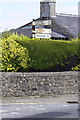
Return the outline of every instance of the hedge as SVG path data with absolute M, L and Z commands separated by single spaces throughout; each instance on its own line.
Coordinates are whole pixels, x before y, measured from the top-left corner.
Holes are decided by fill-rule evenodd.
M 67 57 L 68 59 L 74 56 L 77 56 L 80 60 L 80 56 L 78 55 L 79 43 L 80 43 L 77 39 L 75 40 L 70 41 L 60 40 L 43 39 L 32 39 L 25 37 L 22 38 L 24 39 L 20 39 L 16 41 L 18 42 L 23 46 L 28 49 L 30 59 L 31 59 L 29 67 L 29 69 L 27 70 L 32 71 L 55 71 L 53 70 L 57 64 L 58 65 L 64 66 L 63 62 L 64 58 L 66 61 Z M 66 63 L 69 64 L 69 61 Z M 76 65 L 75 63 L 73 67 Z
M 6 38 L 5 37 L 0 39 L 0 50 L 1 52 L 0 57 L 1 63 L 0 67 L 0 71 L 7 72 L 25 72 L 42 71 L 54 71 L 55 67 L 56 66 L 60 66 L 61 68 L 65 66 L 65 64 L 70 65 L 69 58 L 76 56 L 80 61 L 80 54 L 79 56 L 78 52 L 80 48 L 80 40 L 78 39 L 74 39 L 71 41 L 60 40 L 42 39 L 35 39 L 29 38 L 23 35 L 13 34 L 12 34 Z M 74 70 L 76 69 L 71 69 L 73 68 L 79 64 L 75 63 L 70 69 L 70 70 Z M 63 62 L 65 59 L 66 63 Z

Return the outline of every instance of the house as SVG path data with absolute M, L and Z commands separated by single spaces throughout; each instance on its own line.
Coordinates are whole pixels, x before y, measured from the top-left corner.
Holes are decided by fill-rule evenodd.
M 63 14 L 61 13 L 57 14 L 56 11 L 56 0 L 41 0 L 40 3 L 40 18 L 38 18 L 26 24 L 18 28 L 13 30 L 13 32 L 17 32 L 19 34 L 23 34 L 27 36 L 28 37 L 32 37 L 33 32 L 32 32 L 33 27 L 32 23 L 33 25 L 33 21 L 36 23 L 35 27 L 35 29 L 41 28 L 44 29 L 51 29 L 51 33 L 47 34 L 47 33 L 44 34 L 48 35 L 50 34 L 52 39 L 67 39 L 65 40 L 75 38 L 79 37 L 78 36 L 78 17 L 77 15 L 67 14 Z M 51 21 L 51 24 L 46 24 L 46 21 Z M 37 23 L 42 23 L 40 24 L 36 25 L 38 24 Z M 39 34 L 38 32 L 38 34 L 37 37 Z

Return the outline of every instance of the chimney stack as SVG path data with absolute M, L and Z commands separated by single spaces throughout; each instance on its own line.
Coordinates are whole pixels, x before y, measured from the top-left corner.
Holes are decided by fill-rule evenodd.
M 48 18 L 57 16 L 56 15 L 56 0 L 41 0 L 40 3 L 40 18 L 46 18 L 47 17 Z

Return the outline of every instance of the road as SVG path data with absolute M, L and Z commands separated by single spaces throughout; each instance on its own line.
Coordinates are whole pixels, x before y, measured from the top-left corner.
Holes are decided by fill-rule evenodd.
M 75 119 L 80 120 L 78 119 L 79 117 L 80 109 L 79 105 L 80 107 L 79 101 L 78 103 L 78 96 L 76 95 L 61 95 L 63 96 L 52 97 L 36 98 L 32 97 L 20 98 L 4 98 L 0 104 L 0 113 L 2 116 L 0 117 L 4 119 L 1 120 L 39 120 L 37 119 L 41 118 L 41 120 L 51 120 L 48 118 L 52 118 L 52 120 L 58 120 L 59 117 L 59 120 L 61 120 L 65 118 L 66 118 L 65 120 L 67 120 L 67 118 L 72 118 L 74 118 L 69 120 L 71 120 Z M 77 101 L 77 102 L 72 103 L 72 101 Z M 71 103 L 67 103 L 69 102 L 71 101 Z
M 0 110 L 0 113 L 2 113 L 2 118 L 74 118 L 78 118 L 78 111 L 79 113 L 78 108 L 78 104 L 74 104 L 62 103 L 12 103 L 10 104 L 9 102 L 8 104 L 5 104 L 2 106 L 2 110 Z M 3 120 L 5 119 L 1 119 Z

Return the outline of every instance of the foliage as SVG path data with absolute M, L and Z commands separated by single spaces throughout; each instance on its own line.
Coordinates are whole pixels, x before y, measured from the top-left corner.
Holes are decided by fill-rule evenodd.
M 27 37 L 23 35 L 18 36 L 18 34 L 13 34 L 6 37 L 7 36 L 5 36 L 0 39 L 1 43 L 0 44 L 0 49 L 1 53 L 0 56 L 1 60 L 0 71 L 7 72 L 19 72 L 36 71 L 46 71 L 53 70 L 56 65 L 61 65 L 63 68 L 65 65 L 63 61 L 67 59 L 66 64 L 68 64 L 69 65 L 71 61 L 69 63 L 69 58 L 74 57 L 72 56 L 77 56 L 80 61 L 80 55 L 78 51 L 79 51 L 80 47 L 80 40 L 78 39 L 74 39 L 71 41 L 60 40 L 42 39 L 32 38 L 32 39 Z M 73 67 L 72 71 L 74 69 Z
M 0 34 L 0 38 L 7 38 L 12 35 L 12 32 L 11 32 L 7 30 L 6 30 Z
M 0 61 L 1 59 L 0 63 L 1 61 L 0 67 L 0 71 L 7 72 L 17 72 L 21 71 L 19 72 L 27 71 L 28 67 L 29 58 L 28 54 L 28 50 L 15 41 L 16 40 L 18 40 L 22 38 L 20 37 L 16 34 L 17 35 L 13 34 L 12 35 L 6 38 L 5 37 L 0 39 Z
M 60 40 L 54 40 L 48 39 L 50 40 L 44 39 L 32 39 L 25 37 L 22 39 L 24 40 L 20 39 L 16 41 L 18 42 L 23 46 L 27 48 L 29 52 L 29 55 L 31 59 L 29 67 L 29 71 L 45 71 L 52 70 L 54 67 L 55 66 L 59 64 L 63 66 L 65 65 L 62 62 L 63 60 L 71 57 L 72 56 L 78 56 L 80 59 L 80 56 L 78 54 L 78 47 L 79 45 L 77 40 L 68 41 Z M 66 63 L 69 64 L 69 61 Z
M 73 71 L 80 71 L 80 64 L 78 65 L 77 66 L 72 68 Z

